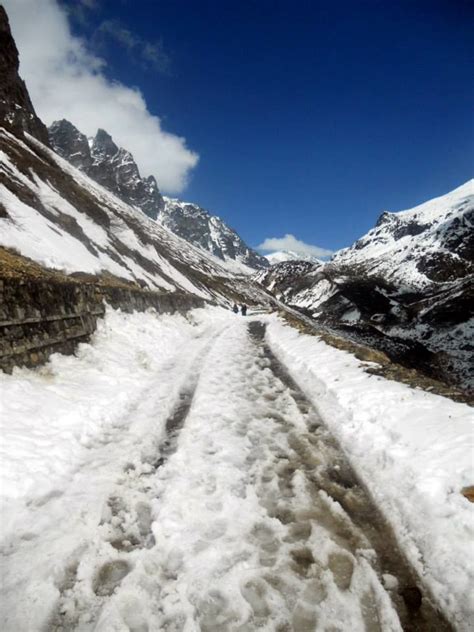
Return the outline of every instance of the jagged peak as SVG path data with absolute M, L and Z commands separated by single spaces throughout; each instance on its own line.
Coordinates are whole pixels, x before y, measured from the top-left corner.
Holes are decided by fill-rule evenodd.
M 76 126 L 67 119 L 63 118 L 63 119 L 53 121 L 53 123 L 47 128 L 51 131 L 62 130 L 62 129 L 76 132 L 82 135 L 82 134 Z
M 119 147 L 115 143 L 112 138 L 112 137 L 108 132 L 101 128 L 99 128 L 94 138 L 93 143 L 93 151 L 98 150 L 108 156 L 113 156 L 119 151 Z

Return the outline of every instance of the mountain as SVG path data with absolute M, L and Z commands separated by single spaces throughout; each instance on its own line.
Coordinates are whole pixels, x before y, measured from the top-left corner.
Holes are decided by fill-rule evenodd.
M 27 131 L 45 144 L 48 145 L 48 133 L 46 127 L 36 114 L 24 82 L 18 74 L 19 64 L 19 57 L 16 45 L 11 35 L 8 18 L 4 8 L 0 5 L 0 123 L 9 130 L 18 132 Z
M 304 306 L 304 295 L 305 289 L 310 282 L 310 278 L 314 282 L 319 272 L 323 266 L 322 262 L 316 263 L 308 261 L 294 260 L 296 261 L 284 261 L 277 263 L 266 269 L 259 271 L 253 275 L 253 279 L 260 284 L 273 293 L 276 298 L 286 303 L 294 305 L 297 299 L 299 308 Z M 312 304 L 314 298 L 311 293 L 308 304 Z
M 449 193 L 408 210 L 397 213 L 382 213 L 374 228 L 350 247 L 336 253 L 328 263 L 315 267 L 290 262 L 272 266 L 269 271 L 255 275 L 255 279 L 289 305 L 298 308 L 321 325 L 341 333 L 345 336 L 381 349 L 394 360 L 449 383 L 472 389 L 472 338 L 474 323 L 472 316 L 474 256 L 474 181 L 472 180 Z
M 268 266 L 266 259 L 248 247 L 234 230 L 230 229 L 220 218 L 211 215 L 196 204 L 161 197 L 154 175 L 142 178 L 131 153 L 117 146 L 110 135 L 100 128 L 93 139 L 89 139 L 66 119 L 52 123 L 48 131 L 51 145 L 57 153 L 83 172 L 127 203 L 140 209 L 147 215 L 187 241 L 224 261 L 229 269 L 242 273 L 249 273 L 256 269 Z
M 157 219 L 159 223 L 184 239 L 223 260 L 236 271 L 249 273 L 256 269 L 268 267 L 268 263 L 266 259 L 248 247 L 234 230 L 228 227 L 219 217 L 211 215 L 205 210 L 196 204 L 185 202 L 175 199 L 165 198 L 165 205 Z
M 384 212 L 377 221 L 376 226 L 349 248 L 339 251 L 332 260 L 335 265 L 348 266 L 362 266 L 367 274 L 383 276 L 387 280 L 412 289 L 419 289 L 449 282 L 465 277 L 473 272 L 474 239 L 473 222 L 474 179 L 445 195 L 431 200 L 412 209 L 396 213 Z
M 279 251 L 273 252 L 265 256 L 268 262 L 272 265 L 283 262 L 290 261 L 307 261 L 315 263 L 320 263 L 319 259 L 313 256 L 309 255 L 302 255 L 293 251 L 288 250 Z
M 252 303 L 268 303 L 268 297 L 247 278 L 236 276 L 216 257 L 192 245 L 148 217 L 135 207 L 127 204 L 83 173 L 28 133 L 18 136 L 0 126 L 0 244 L 14 255 L 19 255 L 39 263 L 44 269 L 60 271 L 64 274 L 78 276 L 86 281 L 136 286 L 162 292 L 180 291 L 223 304 L 229 304 L 234 301 Z M 29 266 L 27 261 L 20 265 Z
M 0 119 L 0 250 L 3 277 L 22 279 L 47 278 L 67 282 L 69 276 L 85 284 L 148 290 L 158 293 L 180 292 L 224 305 L 234 302 L 268 304 L 269 298 L 256 284 L 229 271 L 221 260 L 183 240 L 142 212 L 135 204 L 142 193 L 147 200 L 162 203 L 157 188 L 144 189 L 130 154 L 117 148 L 108 134 L 99 131 L 89 148 L 87 139 L 66 122 L 58 122 L 54 138 L 61 138 L 80 170 L 47 146 L 46 128 L 36 116 L 24 84 L 18 76 L 18 55 L 4 11 L 0 11 L 0 30 L 2 34 L 2 65 L 9 82 L 2 84 L 4 104 L 9 104 L 16 116 Z M 108 191 L 111 186 L 121 195 Z M 94 179 L 85 174 L 89 169 Z M 106 187 L 98 183 L 97 179 L 102 180 Z
M 164 207 L 164 202 L 154 176 L 142 178 L 131 153 L 117 146 L 110 135 L 106 131 L 99 129 L 95 137 L 90 140 L 68 121 L 64 119 L 54 122 L 48 129 L 51 146 L 58 154 L 103 186 L 114 193 L 126 203 L 139 208 L 151 218 L 156 219 L 159 213 Z

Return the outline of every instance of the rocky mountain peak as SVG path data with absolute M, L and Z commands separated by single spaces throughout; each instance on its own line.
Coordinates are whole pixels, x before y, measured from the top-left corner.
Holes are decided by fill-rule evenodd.
M 84 170 L 92 163 L 90 149 L 87 137 L 66 119 L 53 122 L 48 131 L 52 148 L 60 155 L 76 167 Z
M 240 236 L 221 219 L 212 215 L 206 210 L 195 204 L 165 197 L 165 206 L 157 220 L 161 224 L 188 241 L 193 244 L 234 266 L 238 272 L 239 266 L 242 271 L 248 271 L 248 268 L 261 269 L 269 266 L 269 262 L 261 255 L 247 246 Z
M 54 122 L 49 128 L 49 135 L 52 147 L 64 158 L 83 171 L 97 182 L 112 192 L 125 202 L 139 208 L 148 216 L 155 219 L 164 206 L 164 202 L 159 190 L 156 180 L 153 176 L 142 178 L 131 153 L 124 149 L 117 146 L 109 133 L 100 128 L 90 143 L 85 135 L 80 132 L 70 121 L 64 120 Z
M 48 146 L 48 133 L 46 127 L 36 114 L 24 82 L 19 75 L 19 54 L 14 40 L 11 33 L 8 17 L 4 8 L 0 5 L 0 124 L 14 132 L 22 134 L 26 131 Z
M 212 215 L 198 205 L 162 197 L 156 179 L 152 174 L 142 179 L 132 154 L 115 143 L 111 135 L 103 129 L 99 129 L 94 137 L 90 141 L 71 123 L 65 119 L 52 123 L 49 129 L 50 141 L 56 152 L 127 203 L 139 208 L 147 215 L 187 241 L 225 261 L 238 272 L 249 272 L 253 269 L 261 269 L 269 266 L 268 260 L 248 247 L 234 230 L 230 228 L 219 218 Z
M 95 156 L 112 157 L 116 155 L 119 151 L 119 147 L 115 144 L 112 138 L 106 131 L 102 129 L 98 129 L 97 133 L 93 140 L 92 147 L 92 152 Z

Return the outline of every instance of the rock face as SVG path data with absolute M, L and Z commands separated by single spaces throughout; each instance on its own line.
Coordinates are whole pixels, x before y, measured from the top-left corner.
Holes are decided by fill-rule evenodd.
M 234 230 L 228 227 L 219 217 L 210 215 L 207 211 L 195 204 L 181 201 L 176 199 L 165 198 L 165 206 L 158 218 L 158 222 L 191 243 L 227 262 L 235 262 L 237 271 L 239 265 L 256 269 L 268 267 L 269 263 L 266 258 L 249 248 Z
M 4 9 L 0 4 L 0 123 L 5 127 L 19 133 L 28 132 L 42 142 L 48 145 L 48 133 L 46 127 L 36 114 L 24 82 L 18 74 L 19 66 L 19 57 L 15 42 L 12 36 L 7 15 Z
M 474 301 L 473 281 L 474 263 L 474 181 L 472 180 L 452 192 L 406 211 L 382 214 L 374 228 L 350 247 L 335 254 L 331 261 L 318 267 L 304 266 L 296 262 L 278 264 L 253 277 L 281 300 L 303 311 L 322 325 L 353 339 L 382 350 L 394 360 L 409 367 L 420 369 L 428 375 L 468 389 L 473 387 L 472 361 L 474 322 L 472 317 Z
M 110 135 L 100 128 L 93 139 L 89 139 L 67 120 L 55 121 L 49 128 L 49 136 L 52 148 L 60 155 L 127 203 L 140 208 L 144 213 L 187 241 L 227 262 L 235 271 L 249 272 L 248 268 L 259 269 L 269 265 L 266 259 L 248 247 L 238 235 L 219 218 L 211 215 L 205 210 L 194 204 L 162 197 L 154 176 L 142 178 L 131 153 L 117 146 Z
M 297 260 L 293 261 L 284 261 L 273 265 L 269 268 L 257 272 L 252 278 L 267 289 L 273 292 L 277 299 L 292 305 L 295 297 L 298 297 L 300 307 L 304 306 L 304 301 L 303 297 L 306 289 L 311 288 L 319 277 L 320 270 L 322 269 L 324 264 L 306 261 Z M 311 291 L 309 295 L 308 306 L 314 302 L 314 296 Z
M 138 207 L 148 216 L 155 220 L 165 205 L 154 176 L 142 178 L 131 153 L 117 146 L 110 135 L 100 128 L 96 135 L 91 141 L 67 120 L 56 121 L 48 128 L 51 145 L 56 152 L 128 204 Z

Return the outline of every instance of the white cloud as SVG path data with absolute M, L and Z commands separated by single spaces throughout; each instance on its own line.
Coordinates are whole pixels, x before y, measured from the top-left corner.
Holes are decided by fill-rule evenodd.
M 185 139 L 162 130 L 160 118 L 150 113 L 139 89 L 129 87 L 106 77 L 104 73 L 105 62 L 89 51 L 85 42 L 71 33 L 66 12 L 55 0 L 3 0 L 9 17 L 12 30 L 20 55 L 20 74 L 25 80 L 37 113 L 48 126 L 55 120 L 65 118 L 69 120 L 87 135 L 94 135 L 99 127 L 106 129 L 113 137 L 116 143 L 132 152 L 143 175 L 155 175 L 162 190 L 168 193 L 179 193 L 185 188 L 190 172 L 198 163 L 198 155 L 187 148 Z
M 293 234 L 287 234 L 283 237 L 279 238 L 267 238 L 256 248 L 265 251 L 278 251 L 282 250 L 295 252 L 296 254 L 303 255 L 309 255 L 317 257 L 326 257 L 332 255 L 333 251 L 316 246 L 308 244 L 298 239 Z
M 163 74 L 169 74 L 171 63 L 170 58 L 165 51 L 162 40 L 157 40 L 153 42 L 145 40 L 125 27 L 120 21 L 113 19 L 109 19 L 103 21 L 96 30 L 93 37 L 94 41 L 99 45 L 103 43 L 102 40 L 109 38 L 127 50 L 130 58 L 140 60 L 145 67 L 149 67 Z

